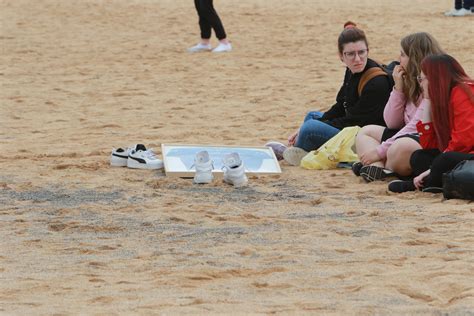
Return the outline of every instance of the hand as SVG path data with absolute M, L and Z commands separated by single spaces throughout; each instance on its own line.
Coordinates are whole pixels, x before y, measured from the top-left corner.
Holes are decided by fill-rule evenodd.
M 423 111 L 421 118 L 421 121 L 424 123 L 428 123 L 432 121 L 431 116 L 431 103 L 429 99 L 425 99 Z
M 381 160 L 381 158 L 375 149 L 371 151 L 365 153 L 360 156 L 360 160 L 364 166 L 367 165 L 369 165 L 373 163 Z
M 418 176 L 413 179 L 414 184 L 417 189 L 421 190 L 423 187 L 424 178 L 428 176 L 430 173 L 430 169 L 427 170 Z
M 299 129 L 297 130 L 292 134 L 288 137 L 288 146 L 294 146 L 296 142 L 298 134 L 299 134 Z
M 403 91 L 404 82 L 405 78 L 405 72 L 404 68 L 400 65 L 398 65 L 394 67 L 393 73 L 392 73 L 395 84 L 395 86 L 394 86 L 397 91 Z

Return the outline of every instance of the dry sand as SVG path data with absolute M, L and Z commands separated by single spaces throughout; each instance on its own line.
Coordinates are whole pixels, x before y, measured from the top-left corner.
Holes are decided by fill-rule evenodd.
M 111 168 L 108 161 L 111 148 L 141 142 L 159 150 L 161 143 L 193 143 L 239 145 L 261 145 L 271 139 L 283 139 L 297 127 L 308 109 L 326 109 L 332 104 L 345 71 L 336 54 L 336 38 L 346 20 L 356 21 L 368 33 L 373 58 L 386 62 L 398 57 L 400 37 L 418 31 L 428 31 L 474 75 L 474 17 L 446 18 L 441 13 L 452 7 L 452 1 L 398 0 L 371 1 L 367 0 L 224 0 L 214 1 L 236 50 L 228 54 L 188 54 L 185 49 L 196 42 L 199 30 L 192 0 L 41 1 L 25 0 L 0 0 L 1 35 L 0 274 L 0 315 L 48 314 L 245 314 L 249 313 L 316 314 L 432 314 L 473 315 L 474 305 L 474 204 L 458 200 L 444 201 L 441 196 L 421 193 L 389 194 L 385 182 L 366 184 L 346 170 L 310 171 L 282 164 L 282 175 L 252 177 L 248 188 L 238 190 L 217 181 L 210 185 L 194 186 L 190 180 L 169 178 L 159 172 Z

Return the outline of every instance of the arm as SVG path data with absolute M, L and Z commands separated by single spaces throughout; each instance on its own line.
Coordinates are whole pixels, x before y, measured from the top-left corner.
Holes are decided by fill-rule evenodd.
M 338 93 L 336 98 L 336 102 L 329 110 L 324 113 L 320 120 L 322 121 L 329 120 L 336 118 L 341 117 L 345 115 L 345 110 L 343 105 L 344 101 L 344 84 L 340 89 Z
M 404 116 L 405 108 L 407 100 L 403 92 L 405 73 L 405 71 L 402 66 L 398 65 L 394 67 L 392 75 L 395 83 L 389 99 L 385 107 L 384 112 L 384 119 L 386 123 L 388 128 L 394 129 L 398 129 L 402 128 L 405 124 Z
M 337 128 L 341 129 L 348 126 L 363 126 L 373 124 L 381 125 L 380 121 L 383 121 L 383 110 L 387 101 L 389 96 L 389 92 L 391 88 L 387 79 L 385 76 L 377 76 L 369 81 L 365 86 L 359 99 L 354 105 L 346 109 L 346 115 L 343 117 L 332 119 L 328 123 Z
M 397 138 L 397 137 L 408 134 L 417 133 L 417 124 L 421 119 L 423 115 L 425 106 L 429 100 L 423 99 L 416 111 L 415 114 L 407 124 L 398 132 L 393 136 L 380 144 L 376 149 L 378 154 L 380 158 L 384 159 L 389 148 Z
M 386 123 L 388 128 L 395 129 L 399 129 L 403 127 L 405 123 L 404 118 L 404 113 L 405 109 L 406 101 L 405 95 L 401 92 L 395 89 L 393 89 L 390 95 L 390 97 L 385 107 L 384 112 L 384 119 Z
M 449 140 L 448 146 L 445 150 L 445 152 L 450 151 L 465 152 L 465 153 L 473 151 L 474 147 L 474 105 L 470 100 L 465 92 L 460 87 L 454 87 L 450 103 L 453 108 L 453 115 L 450 142 Z

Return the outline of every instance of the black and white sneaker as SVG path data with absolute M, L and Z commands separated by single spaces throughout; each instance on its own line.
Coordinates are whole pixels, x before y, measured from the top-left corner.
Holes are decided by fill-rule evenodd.
M 145 146 L 141 144 L 138 144 L 129 152 L 127 162 L 127 167 L 135 169 L 160 169 L 164 167 L 163 161 L 157 158 L 155 154 L 151 149 L 147 150 Z
M 381 180 L 387 177 L 394 176 L 396 175 L 393 171 L 379 167 L 368 165 L 370 166 L 365 166 L 361 167 L 360 172 L 360 176 L 365 180 L 368 182 L 376 181 L 377 180 Z
M 116 167 L 125 167 L 127 166 L 128 156 L 132 149 L 133 148 L 124 148 L 126 149 L 120 148 L 116 148 L 118 149 L 113 148 L 110 158 L 110 165 Z

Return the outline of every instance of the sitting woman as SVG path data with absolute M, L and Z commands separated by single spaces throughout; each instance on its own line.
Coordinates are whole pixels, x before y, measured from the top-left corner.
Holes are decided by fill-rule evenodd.
M 394 172 L 402 176 L 409 176 L 412 172 L 409 162 L 411 154 L 416 150 L 421 149 L 415 124 L 420 120 L 425 101 L 422 96 L 421 88 L 416 78 L 420 73 L 421 68 L 420 64 L 425 56 L 443 53 L 437 41 L 428 33 L 422 32 L 409 35 L 401 39 L 401 48 L 399 60 L 400 65 L 395 66 L 393 73 L 395 85 L 384 111 L 384 117 L 387 128 L 375 125 L 369 125 L 362 128 L 356 139 L 356 150 L 361 162 L 353 164 L 353 170 L 356 175 L 360 175 L 368 182 L 381 179 Z
M 433 55 L 425 58 L 421 65 L 422 72 L 418 78 L 423 90 L 424 97 L 427 101 L 423 112 L 422 119 L 417 124 L 417 128 L 420 134 L 420 142 L 423 148 L 414 152 L 411 157 L 410 162 L 413 171 L 417 176 L 411 181 L 394 180 L 389 185 L 389 191 L 396 192 L 412 191 L 419 189 L 428 192 L 442 192 L 442 174 L 451 170 L 461 161 L 474 159 L 474 80 L 468 77 L 461 65 L 452 57 L 448 55 Z
M 346 66 L 345 78 L 336 99 L 336 103 L 326 113 L 316 112 L 309 112 L 300 128 L 288 138 L 288 146 L 295 146 L 288 148 L 281 143 L 271 142 L 265 145 L 272 147 L 279 158 L 283 157 L 290 165 L 299 165 L 303 157 L 310 151 L 317 149 L 323 144 L 338 133 L 342 129 L 349 126 L 364 126 L 370 124 L 376 124 L 383 125 L 383 109 L 388 99 L 392 86 L 390 78 L 382 71 L 377 63 L 368 58 L 369 47 L 365 33 L 352 22 L 347 22 L 344 29 L 338 39 L 339 57 Z M 359 93 L 359 85 L 362 76 L 372 68 L 380 70 L 376 76 L 368 80 Z

